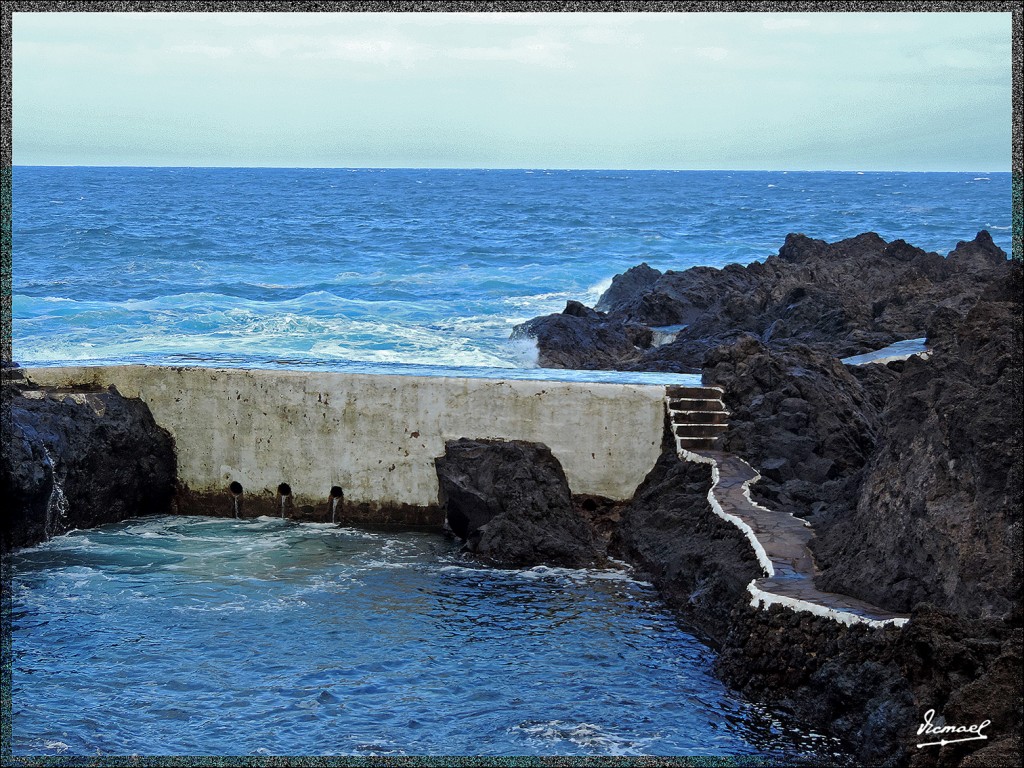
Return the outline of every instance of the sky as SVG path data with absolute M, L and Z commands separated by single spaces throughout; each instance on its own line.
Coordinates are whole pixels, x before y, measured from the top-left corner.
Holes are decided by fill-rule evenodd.
M 14 13 L 13 18 L 13 148 L 15 165 L 546 168 L 1009 171 L 1011 151 L 1011 15 L 1007 13 L 328 13 Z

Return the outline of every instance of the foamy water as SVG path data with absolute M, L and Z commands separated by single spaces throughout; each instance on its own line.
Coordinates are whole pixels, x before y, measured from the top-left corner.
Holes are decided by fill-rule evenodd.
M 142 363 L 346 370 L 356 365 L 374 372 L 434 371 L 536 368 L 536 350 L 508 340 L 512 326 L 534 316 L 561 311 L 570 298 L 593 305 L 615 275 L 642 261 L 663 270 L 763 260 L 778 251 L 789 231 L 833 241 L 869 230 L 944 254 L 984 227 L 1005 250 L 1010 248 L 1011 201 L 1010 174 L 835 173 L 283 169 L 17 168 L 13 172 L 13 319 L 15 359 L 24 364 Z

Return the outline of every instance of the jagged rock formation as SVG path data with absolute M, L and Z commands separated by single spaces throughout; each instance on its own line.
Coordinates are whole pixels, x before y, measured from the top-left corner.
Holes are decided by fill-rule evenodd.
M 640 349 L 650 347 L 653 334 L 649 328 L 633 323 L 610 322 L 607 315 L 571 300 L 563 313 L 529 321 L 515 327 L 511 339 L 535 338 L 538 345 L 538 364 L 542 367 L 574 369 L 593 369 L 614 368 L 639 358 Z
M 737 454 L 761 472 L 762 478 L 751 491 L 765 506 L 802 517 L 810 517 L 816 525 L 822 515 L 840 515 L 853 507 L 861 474 L 874 449 L 880 424 L 874 401 L 849 368 L 829 354 L 803 344 L 767 345 L 754 336 L 744 335 L 734 343 L 718 347 L 707 355 L 706 384 L 721 387 L 732 415 L 721 449 Z
M 447 442 L 444 456 L 436 459 L 440 502 L 445 509 L 449 528 L 466 543 L 468 550 L 490 564 L 518 567 L 544 564 L 571 567 L 591 566 L 602 558 L 602 553 L 589 524 L 573 507 L 570 491 L 562 466 L 545 445 L 528 442 L 462 439 Z
M 988 285 L 1003 278 L 1008 267 L 1005 254 L 984 230 L 971 242 L 962 242 L 946 257 L 918 249 L 901 240 L 888 243 L 872 232 L 832 244 L 791 233 L 776 256 L 746 266 L 730 265 L 722 269 L 696 267 L 680 272 L 659 273 L 644 264 L 616 277 L 596 307 L 604 312 L 588 314 L 573 306 L 565 311 L 575 318 L 572 336 L 561 332 L 565 313 L 534 319 L 516 328 L 513 334 L 537 338 L 541 362 L 554 359 L 559 367 L 594 367 L 681 372 L 700 370 L 706 352 L 747 332 L 767 341 L 789 340 L 818 345 L 840 358 L 881 348 L 895 341 L 922 336 L 935 309 L 942 307 L 963 315 Z M 627 327 L 676 325 L 687 324 L 671 344 L 658 347 L 621 343 Z
M 64 392 L 25 391 L 15 385 L 4 386 L 3 411 L 5 445 L 0 462 L 0 492 L 4 501 L 6 520 L 2 542 L 4 549 L 34 544 L 70 529 L 92 527 L 148 513 L 169 513 L 176 483 L 176 462 L 171 435 L 156 425 L 147 406 L 139 400 L 125 399 L 114 391 Z
M 734 526 L 714 515 L 708 506 L 707 495 L 712 483 L 710 466 L 680 461 L 673 442 L 666 440 L 660 458 L 623 511 L 612 541 L 612 549 L 647 572 L 668 602 L 708 639 L 719 646 L 724 642 L 731 628 L 731 614 L 744 599 L 746 585 L 762 573 L 750 544 Z
M 893 383 L 879 421 L 878 448 L 872 455 L 853 510 L 828 520 L 815 552 L 825 572 L 821 582 L 827 588 L 849 592 L 900 611 L 925 600 L 961 615 L 973 617 L 1020 615 L 1023 486 L 1021 457 L 1024 453 L 1021 407 L 1022 345 L 1019 322 L 1023 312 L 1021 270 L 1016 264 L 1008 279 L 991 287 L 963 319 L 945 312 L 928 339 L 934 353 L 926 360 L 912 356 Z

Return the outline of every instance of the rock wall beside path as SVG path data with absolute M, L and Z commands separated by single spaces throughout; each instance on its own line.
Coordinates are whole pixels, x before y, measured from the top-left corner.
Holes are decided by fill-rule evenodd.
M 731 687 L 804 725 L 840 738 L 855 755 L 859 765 L 925 768 L 936 766 L 1011 766 L 1020 755 L 1022 645 L 1024 629 L 1010 621 L 966 618 L 921 602 L 904 627 L 845 624 L 819 615 L 778 606 L 753 608 L 745 585 L 762 574 L 749 543 L 739 529 L 716 516 L 706 498 L 711 482 L 709 465 L 680 461 L 667 440 L 663 455 L 624 510 L 612 541 L 612 554 L 632 562 L 650 577 L 670 606 L 676 609 L 686 625 L 717 648 L 716 672 Z M 989 741 L 924 750 L 917 748 L 920 720 L 928 709 L 935 709 L 943 723 L 968 725 L 990 720 Z
M 968 617 L 1006 617 L 1021 621 L 1024 503 L 1022 399 L 1024 288 L 1021 269 L 1016 264 L 1007 280 L 992 286 L 963 318 L 952 314 L 932 330 L 929 340 L 933 353 L 926 359 L 912 356 L 892 383 L 878 420 L 877 447 L 865 468 L 853 510 L 833 517 L 822 531 L 814 551 L 823 570 L 821 587 L 846 592 L 899 611 L 924 601 Z

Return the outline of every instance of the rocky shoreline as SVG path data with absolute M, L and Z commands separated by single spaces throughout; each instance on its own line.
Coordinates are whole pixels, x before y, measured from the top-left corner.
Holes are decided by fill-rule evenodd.
M 532 320 L 516 328 L 513 336 L 536 338 L 542 365 L 703 373 L 705 384 L 720 386 L 731 417 L 720 447 L 752 464 L 763 477 L 752 489 L 756 502 L 807 519 L 815 528 L 816 586 L 912 615 L 905 628 L 850 626 L 785 608 L 753 609 L 744 587 L 760 573 L 752 551 L 738 530 L 713 515 L 707 502 L 709 468 L 680 461 L 668 440 L 661 459 L 625 510 L 611 540 L 612 551 L 644 569 L 679 615 L 719 649 L 718 672 L 727 683 L 847 742 L 865 766 L 1016 765 L 1021 753 L 1022 571 L 1022 270 L 982 232 L 944 257 L 868 233 L 834 244 L 790 234 L 778 254 L 761 263 L 661 273 L 643 263 L 618 276 L 593 310 L 571 301 L 563 313 Z M 918 749 L 918 730 L 928 709 L 948 725 L 989 722 L 987 740 Z M 847 366 L 840 359 L 922 336 L 932 353 L 886 364 Z M 651 327 L 684 324 L 671 343 L 652 346 Z

